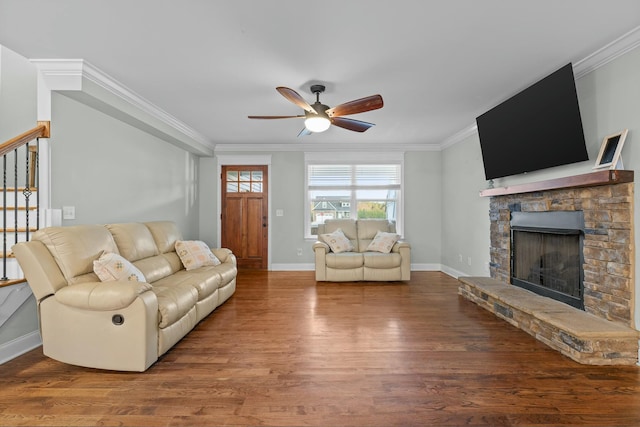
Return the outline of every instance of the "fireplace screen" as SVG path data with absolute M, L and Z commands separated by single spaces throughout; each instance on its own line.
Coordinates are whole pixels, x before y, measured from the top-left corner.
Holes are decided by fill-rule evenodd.
M 578 307 L 582 305 L 582 295 L 581 283 L 582 275 L 580 234 L 578 230 L 573 234 L 564 234 L 512 230 L 512 283 L 543 295 L 551 297 Z

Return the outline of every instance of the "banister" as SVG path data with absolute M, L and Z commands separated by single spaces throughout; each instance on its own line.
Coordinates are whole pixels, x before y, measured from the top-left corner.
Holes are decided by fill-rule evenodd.
M 38 126 L 19 135 L 7 141 L 0 145 L 0 157 L 33 140 L 41 137 L 46 138 L 50 137 L 50 121 L 38 121 Z
M 37 171 L 38 165 L 39 138 L 50 138 L 50 121 L 38 121 L 36 127 L 0 144 L 0 157 L 2 161 L 2 186 L 1 197 L 2 211 L 0 217 L 0 251 L 2 255 L 0 259 L 0 287 L 9 286 L 26 281 L 23 279 L 12 279 L 8 277 L 7 258 L 12 257 L 8 250 L 11 245 L 23 239 L 29 240 L 29 232 L 39 229 L 40 219 L 38 183 Z M 36 196 L 36 204 L 34 208 L 36 215 L 35 227 L 30 226 L 30 207 L 29 199 L 34 192 Z M 9 179 L 7 157 L 13 151 L 13 183 L 9 185 Z M 24 146 L 26 153 L 25 157 L 26 163 L 21 169 L 18 165 L 18 150 Z M 13 203 L 8 204 L 7 191 L 13 191 Z M 24 197 L 24 206 L 19 206 L 18 197 L 20 191 Z M 8 211 L 13 211 L 13 225 L 8 224 Z M 19 186 L 19 174 L 24 173 L 24 187 Z M 24 211 L 25 215 L 20 219 L 19 211 Z M 36 138 L 36 144 L 28 144 Z M 24 237 L 19 237 L 19 233 L 24 233 Z M 13 269 L 11 274 L 15 274 L 15 266 Z M 14 236 L 9 236 L 10 232 Z

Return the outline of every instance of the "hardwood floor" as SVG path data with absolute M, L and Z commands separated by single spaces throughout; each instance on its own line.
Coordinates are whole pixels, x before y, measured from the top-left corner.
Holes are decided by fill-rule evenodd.
M 215 426 L 219 425 L 304 426 L 633 426 L 640 425 L 640 367 L 603 367 L 579 365 L 457 295 L 457 280 L 437 272 L 414 272 L 410 283 L 315 283 L 312 272 L 240 272 L 236 294 L 201 323 L 145 373 L 125 373 L 95 370 L 69 366 L 44 357 L 40 348 L 0 366 L 0 425 L 38 425 Z

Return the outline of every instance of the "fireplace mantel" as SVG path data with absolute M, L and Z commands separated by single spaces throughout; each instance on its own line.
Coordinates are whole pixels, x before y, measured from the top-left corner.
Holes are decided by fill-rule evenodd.
M 629 183 L 634 181 L 634 170 L 603 170 L 585 174 L 566 177 L 530 183 L 495 188 L 485 189 L 480 192 L 481 197 L 501 196 L 506 195 L 536 192 L 539 191 L 560 189 L 565 188 L 571 188 L 590 187 L 614 184 Z

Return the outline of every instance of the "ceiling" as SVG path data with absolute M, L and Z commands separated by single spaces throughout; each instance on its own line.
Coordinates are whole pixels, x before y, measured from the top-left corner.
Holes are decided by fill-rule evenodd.
M 581 60 L 640 25 L 640 2 L 636 0 L 325 0 L 319 3 L 296 0 L 0 0 L 0 44 L 28 58 L 83 59 L 194 129 L 214 144 L 298 144 L 302 142 L 363 145 L 414 144 L 437 147 L 450 137 L 473 126 L 478 115 L 565 64 Z M 315 99 L 309 89 L 311 83 L 322 83 L 328 86 L 320 101 L 330 106 L 378 93 L 384 97 L 384 108 L 348 117 L 377 124 L 363 134 L 332 127 L 328 132 L 297 138 L 303 120 L 248 120 L 247 115 L 300 115 L 303 111 L 277 93 L 275 86 L 290 86 L 311 103 Z

